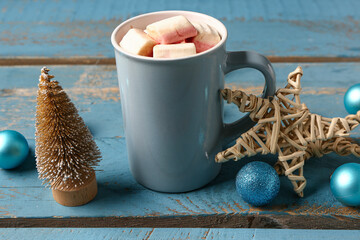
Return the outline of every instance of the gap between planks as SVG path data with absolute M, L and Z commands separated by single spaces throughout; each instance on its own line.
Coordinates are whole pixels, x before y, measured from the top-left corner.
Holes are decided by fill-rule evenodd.
M 10 66 L 33 65 L 80 65 L 115 65 L 115 58 L 89 58 L 75 57 L 73 58 L 0 58 L 0 66 Z M 266 56 L 270 61 L 274 63 L 296 63 L 300 62 L 309 63 L 320 63 L 343 62 L 360 62 L 360 57 L 327 57 L 295 56 L 289 56 L 285 57 L 279 56 Z
M 327 216 L 295 215 L 259 215 L 248 214 L 244 215 L 238 214 L 218 214 L 220 215 L 198 216 L 172 216 L 167 217 L 163 216 L 155 217 L 89 217 L 74 217 L 32 218 L 0 218 L 0 228 L 32 228 L 36 227 L 47 228 L 106 228 L 113 227 L 142 228 L 210 228 L 262 228 L 285 229 L 344 229 L 351 230 L 360 229 L 360 222 L 358 218 L 347 217 Z

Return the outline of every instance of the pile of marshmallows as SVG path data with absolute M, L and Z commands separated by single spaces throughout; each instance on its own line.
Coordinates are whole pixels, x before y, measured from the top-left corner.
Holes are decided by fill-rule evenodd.
M 119 45 L 127 52 L 138 55 L 159 58 L 177 58 L 195 55 L 196 53 L 200 53 L 209 49 L 216 45 L 221 39 L 216 29 L 204 23 L 190 23 L 188 19 L 181 15 L 162 20 L 151 24 L 147 26 L 145 32 L 141 29 L 135 28 L 130 29 L 122 39 Z

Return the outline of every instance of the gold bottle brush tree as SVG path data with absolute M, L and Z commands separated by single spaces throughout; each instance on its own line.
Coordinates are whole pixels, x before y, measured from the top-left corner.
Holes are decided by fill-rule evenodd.
M 76 108 L 66 93 L 60 85 L 58 81 L 52 80 L 54 76 L 49 74 L 49 69 L 42 67 L 38 88 L 36 114 L 36 130 L 35 137 L 36 147 L 35 149 L 37 169 L 39 174 L 39 178 L 44 180 L 44 184 L 47 184 L 52 189 L 53 197 L 59 203 L 66 206 L 76 206 L 85 204 L 93 199 L 97 193 L 97 186 L 94 168 L 100 160 L 101 156 L 100 152 L 89 130 L 80 116 Z

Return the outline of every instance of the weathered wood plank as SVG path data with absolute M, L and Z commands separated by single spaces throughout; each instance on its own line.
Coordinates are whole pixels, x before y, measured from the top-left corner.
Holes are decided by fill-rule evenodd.
M 349 239 L 357 239 L 359 235 L 359 231 L 352 231 L 330 230 L 297 230 L 281 229 L 283 230 L 274 229 L 268 230 L 270 229 L 210 229 L 209 233 L 205 239 L 247 239 L 251 240 L 272 239 L 283 239 L 287 240 L 304 239 L 311 239 L 315 240 L 324 239 Z
M 91 58 L 86 57 L 78 58 L 80 57 L 68 58 L 64 58 L 32 57 L 25 57 L 27 58 L 19 57 L 13 58 L 0 58 L 0 66 L 18 66 L 49 65 L 115 65 L 115 58 Z M 272 63 L 296 63 L 300 62 L 307 63 L 334 63 L 341 62 L 339 63 L 348 62 L 360 62 L 360 57 L 323 57 L 301 56 L 266 56 Z
M 266 55 L 287 56 L 302 56 L 359 57 L 360 26 L 359 24 L 360 16 L 357 11 L 360 7 L 360 3 L 356 1 L 347 1 L 335 0 L 314 2 L 310 0 L 274 1 L 270 3 L 261 1 L 219 1 L 213 0 L 204 2 L 199 0 L 176 1 L 148 0 L 136 1 L 127 0 L 123 1 L 110 0 L 76 1 L 14 1 L 8 0 L 0 2 L 0 58 L 27 57 L 75 58 L 74 57 L 113 58 L 113 49 L 110 43 L 110 35 L 113 29 L 122 21 L 140 14 L 154 11 L 180 9 L 201 12 L 218 18 L 225 24 L 229 31 L 228 50 L 254 50 Z
M 117 137 L 124 136 L 121 113 L 120 99 L 115 66 L 48 66 L 74 102 L 93 133 L 97 137 Z M 27 138 L 34 139 L 34 128 L 36 95 L 39 73 L 42 66 L 17 66 L 15 67 L 0 67 L 0 130 L 12 128 L 22 132 Z M 342 97 L 347 88 L 359 81 L 360 68 L 358 63 L 344 63 L 310 64 L 300 63 L 304 70 L 302 81 L 304 95 L 302 98 L 312 111 L 329 116 L 345 116 L 346 112 L 342 102 Z M 241 88 L 250 93 L 260 93 L 263 85 L 263 79 L 260 73 L 253 70 L 243 69 L 229 74 L 226 78 L 227 86 L 234 88 Z M 287 75 L 296 68 L 297 64 L 274 64 L 277 77 L 277 87 L 285 86 Z M 238 118 L 239 114 L 234 106 L 228 105 L 226 113 L 226 120 L 232 121 Z M 336 105 L 323 109 L 321 104 L 326 101 Z
M 42 187 L 35 168 L 34 149 L 34 119 L 37 81 L 41 65 L 28 67 L 0 67 L 0 130 L 13 129 L 22 132 L 29 141 L 32 152 L 26 163 L 19 168 L 10 171 L 0 170 L 0 227 L 22 226 L 33 227 L 75 227 L 160 227 L 254 227 L 291 228 L 319 228 L 360 229 L 360 209 L 346 207 L 337 202 L 331 194 L 329 186 L 329 177 L 336 167 L 346 162 L 360 162 L 354 156 L 341 157 L 331 155 L 318 159 L 310 159 L 305 166 L 305 172 L 308 182 L 304 198 L 299 198 L 293 193 L 291 185 L 285 177 L 281 177 L 281 192 L 272 205 L 262 208 L 253 208 L 240 199 L 235 190 L 234 179 L 238 170 L 249 161 L 257 160 L 275 163 L 276 156 L 258 156 L 224 164 L 221 172 L 217 178 L 207 186 L 196 191 L 182 194 L 168 194 L 153 192 L 136 183 L 129 171 L 117 84 L 115 66 L 58 66 L 50 68 L 75 103 L 84 119 L 93 133 L 103 155 L 99 169 L 104 170 L 97 173 L 99 193 L 93 202 L 81 207 L 69 208 L 58 205 L 52 198 L 50 190 Z M 304 94 L 302 99 L 312 111 L 329 117 L 346 115 L 342 98 L 347 88 L 358 81 L 360 70 L 360 64 L 354 63 L 328 64 L 303 64 L 304 74 L 302 83 Z M 263 80 L 260 74 L 252 70 L 242 70 L 231 73 L 227 78 L 228 87 L 241 88 L 250 93 L 258 93 L 262 90 Z M 296 64 L 274 64 L 278 79 L 278 86 L 284 86 L 288 73 L 296 68 Z M 239 118 L 238 110 L 232 106 L 227 106 L 224 117 L 229 122 Z M 359 129 L 354 136 L 359 137 Z
M 29 228 L 25 229 L 17 228 L 11 228 L 9 229 L 0 229 L 0 238 L 4 240 L 21 239 L 38 239 L 47 240 L 60 239 L 64 240 L 83 239 L 93 240 L 94 239 L 155 239 L 153 238 L 149 238 L 153 229 L 149 228 L 133 229 L 121 228 L 123 229 L 116 228 L 92 229 L 86 228 L 82 229 L 76 228 L 68 228 L 64 229 L 54 228 Z
M 310 239 L 317 240 L 323 239 L 330 240 L 336 240 L 341 239 L 354 240 L 359 238 L 360 231 L 356 230 L 349 231 L 339 230 L 290 230 L 284 229 L 280 230 L 274 229 L 229 229 L 207 228 L 101 228 L 27 228 L 23 229 L 15 228 L 0 229 L 0 237 L 7 240 L 18 239 L 26 239 L 30 236 L 45 240 L 50 239 L 62 239 L 64 240 L 78 238 L 91 240 L 94 239 L 141 239 L 146 240 L 175 239 L 181 240 L 192 239 L 217 240 L 215 239 L 228 240 L 232 239 L 253 240 L 283 239 L 290 240 L 306 240 Z
M 114 66 L 88 66 L 90 67 L 78 66 L 73 67 L 61 66 L 54 67 L 48 66 L 52 69 L 51 73 L 55 75 L 76 105 L 83 117 L 87 119 L 87 123 L 94 135 L 105 137 L 123 136 L 122 122 L 119 92 L 118 88 L 116 72 Z M 16 129 L 21 132 L 28 138 L 34 138 L 34 130 L 36 98 L 38 81 L 41 65 L 34 67 L 1 67 L 0 70 L 0 129 Z M 97 116 L 98 119 L 90 116 L 97 112 L 102 114 Z M 113 123 L 119 124 L 115 129 Z M 86 116 L 90 114 L 89 118 Z

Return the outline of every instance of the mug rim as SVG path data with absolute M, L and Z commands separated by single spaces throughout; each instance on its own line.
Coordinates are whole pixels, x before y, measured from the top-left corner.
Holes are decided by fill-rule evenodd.
M 195 58 L 210 54 L 225 44 L 227 37 L 227 30 L 224 24 L 219 20 L 211 16 L 202 13 L 190 11 L 176 10 L 169 10 L 165 11 L 159 11 L 142 14 L 131 18 L 123 22 L 116 27 L 113 31 L 111 35 L 111 42 L 115 50 L 116 50 L 128 57 L 140 60 L 150 61 L 152 62 L 157 61 L 161 62 L 168 61 L 176 61 Z M 205 51 L 194 55 L 178 58 L 156 58 L 138 55 L 132 54 L 125 51 L 120 47 L 119 43 L 117 43 L 115 39 L 116 35 L 120 29 L 131 21 L 142 18 L 148 16 L 154 15 L 165 14 L 166 13 L 175 13 L 173 14 L 179 13 L 180 16 L 183 13 L 195 15 L 212 19 L 212 20 L 217 22 L 224 30 L 224 34 L 220 36 L 222 37 L 219 43 L 213 47 Z M 218 28 L 215 29 L 219 32 Z

